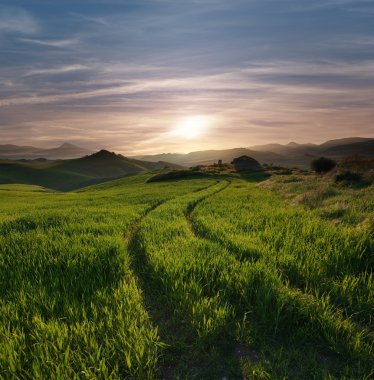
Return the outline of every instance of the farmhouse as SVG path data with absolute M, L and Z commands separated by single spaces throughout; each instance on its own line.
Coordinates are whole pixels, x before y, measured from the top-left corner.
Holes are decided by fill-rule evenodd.
M 260 170 L 261 166 L 260 166 L 259 162 L 248 156 L 244 155 L 235 159 L 230 163 L 233 164 L 236 171 L 256 171 Z

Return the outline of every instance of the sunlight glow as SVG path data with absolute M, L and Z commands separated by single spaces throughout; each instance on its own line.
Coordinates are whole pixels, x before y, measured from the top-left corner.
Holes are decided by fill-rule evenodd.
M 176 124 L 171 132 L 175 136 L 181 138 L 190 139 L 194 139 L 199 137 L 206 131 L 209 126 L 211 122 L 211 118 L 207 116 L 201 115 L 194 115 L 196 116 L 191 116 L 183 118 Z

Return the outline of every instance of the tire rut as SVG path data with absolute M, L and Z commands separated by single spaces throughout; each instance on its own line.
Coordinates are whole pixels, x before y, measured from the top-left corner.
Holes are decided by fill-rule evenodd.
M 239 261 L 246 261 L 250 258 L 253 263 L 261 259 L 261 254 L 243 250 L 230 244 L 229 244 L 222 239 L 217 238 L 213 238 L 201 232 L 198 227 L 196 221 L 192 218 L 192 214 L 198 205 L 206 199 L 226 189 L 230 185 L 231 181 L 225 187 L 203 198 L 189 204 L 186 211 L 185 216 L 188 222 L 188 224 L 192 232 L 197 238 L 205 240 L 209 242 L 223 246 Z M 338 320 L 345 328 L 343 335 L 351 328 L 358 336 L 362 330 L 366 337 L 365 341 L 370 344 L 372 340 L 370 337 L 371 336 L 370 331 L 363 326 L 352 321 L 350 317 L 342 317 L 343 313 L 337 305 L 334 305 L 331 310 L 326 311 L 330 318 Z M 280 297 L 285 294 L 292 295 L 291 298 L 295 300 L 305 298 L 309 299 L 311 304 L 318 304 L 322 302 L 319 298 L 299 287 L 294 287 L 289 285 L 288 281 L 285 281 L 282 286 L 277 289 Z M 278 329 L 277 325 L 275 327 L 275 333 Z
M 187 208 L 185 215 L 187 221 L 190 228 L 192 232 L 197 238 L 205 240 L 222 246 L 237 257 L 241 261 L 251 259 L 252 261 L 256 261 L 260 259 L 260 255 L 259 253 L 247 250 L 243 250 L 231 244 L 223 239 L 218 238 L 214 239 L 210 237 L 205 234 L 199 229 L 195 220 L 193 219 L 192 214 L 196 207 L 205 200 L 227 189 L 231 185 L 232 181 L 229 180 L 226 186 L 194 202 L 190 202 Z
M 137 281 L 139 289 L 142 291 L 144 306 L 147 311 L 152 322 L 158 329 L 160 341 L 165 347 L 169 347 L 169 351 L 173 349 L 167 342 L 167 332 L 171 329 L 176 336 L 182 336 L 183 332 L 183 327 L 177 326 L 173 321 L 171 311 L 164 308 L 165 304 L 162 298 L 162 293 L 157 294 L 157 289 L 162 289 L 162 282 L 147 258 L 147 254 L 138 236 L 139 231 L 142 223 L 147 217 L 151 213 L 163 205 L 190 194 L 189 193 L 170 198 L 166 200 L 160 201 L 147 208 L 135 221 L 124 235 L 125 244 L 130 257 L 133 274 Z M 170 366 L 170 363 L 160 363 L 161 378 L 166 379 L 173 378 L 173 371 Z M 191 193 L 197 194 L 217 185 L 221 181 L 216 181 L 211 184 L 193 191 Z

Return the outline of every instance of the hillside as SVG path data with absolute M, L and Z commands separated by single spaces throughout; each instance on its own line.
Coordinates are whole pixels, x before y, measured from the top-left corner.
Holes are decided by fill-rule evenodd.
M 72 172 L 66 172 L 59 170 L 57 166 L 52 165 L 45 167 L 40 167 L 22 162 L 14 161 L 0 161 L 0 184 L 25 184 L 38 185 L 57 190 L 69 190 L 67 189 L 78 187 L 88 181 L 93 179 L 94 177 Z
M 126 379 L 143 380 L 166 379 L 290 379 L 372 379 L 374 365 L 373 350 L 373 236 L 374 198 L 373 185 L 355 189 L 336 182 L 333 175 L 320 176 L 294 170 L 272 176 L 265 181 L 256 175 L 227 174 L 147 183 L 152 173 L 143 173 L 88 187 L 68 194 L 51 192 L 34 186 L 0 186 L 0 359 L 0 379 Z M 88 159 L 96 162 L 103 154 L 121 164 L 121 157 L 101 152 Z
M 29 146 L 20 146 L 9 144 L 4 145 L 0 145 L 0 159 L 28 159 L 45 158 L 50 160 L 61 159 L 65 159 L 76 158 L 84 156 L 92 153 L 92 151 L 69 143 L 65 143 L 60 146 L 53 148 L 49 149 L 45 149 Z
M 292 142 L 285 145 L 279 144 L 274 144 L 258 145 L 249 147 L 249 149 L 256 151 L 266 152 L 267 151 L 273 152 L 283 156 L 284 157 L 291 157 L 307 155 L 314 155 L 319 153 L 323 150 L 317 145 L 313 144 L 300 144 Z
M 270 144 L 253 146 L 249 148 L 261 152 L 269 151 L 277 153 L 282 156 L 279 160 L 274 160 L 275 165 L 276 164 L 287 166 L 294 166 L 304 168 L 308 168 L 311 160 L 317 157 L 324 156 L 333 158 L 339 161 L 350 155 L 361 155 L 374 156 L 374 139 L 370 138 L 353 137 L 351 138 L 345 138 L 326 141 L 325 143 L 319 145 L 307 143 L 308 144 L 300 144 L 293 142 L 284 145 L 280 144 Z
M 125 157 L 105 150 L 102 150 L 94 154 L 77 159 L 69 160 L 48 161 L 42 160 L 24 161 L 12 161 L 6 160 L 0 161 L 0 183 L 14 183 L 38 185 L 58 190 L 69 190 L 91 184 L 125 176 L 131 174 L 135 174 L 144 171 L 154 170 L 166 168 L 180 168 L 180 166 L 164 162 L 145 162 L 138 160 L 133 160 Z
M 323 149 L 327 149 L 340 146 L 356 143 L 360 143 L 369 141 L 374 140 L 373 138 L 352 137 L 351 137 L 347 137 L 349 138 L 345 138 L 329 140 L 320 145 Z
M 154 155 L 137 156 L 136 158 L 143 160 L 154 161 L 164 160 L 187 167 L 211 164 L 221 159 L 224 162 L 229 163 L 236 157 L 243 155 L 247 155 L 254 158 L 262 164 L 271 164 L 292 167 L 309 168 L 310 162 L 315 158 L 321 156 L 331 157 L 339 160 L 348 155 L 358 154 L 371 156 L 374 155 L 373 143 L 374 139 L 355 137 L 341 139 L 331 140 L 319 145 L 310 143 L 302 144 L 291 142 L 285 145 L 279 144 L 274 144 L 258 145 L 245 148 L 238 148 L 222 150 L 210 150 L 190 152 L 186 154 L 172 153 L 166 153 Z
M 350 137 L 352 138 L 346 138 L 330 140 L 318 145 L 309 143 L 301 144 L 295 142 L 291 142 L 287 144 L 270 144 L 250 146 L 248 149 L 252 149 L 256 151 L 268 151 L 277 153 L 284 156 L 316 155 L 323 153 L 329 149 L 350 144 L 357 143 L 361 143 L 365 142 L 374 141 L 372 138 Z
M 231 162 L 236 157 L 247 155 L 253 157 L 261 163 L 270 163 L 283 158 L 280 155 L 272 152 L 259 152 L 243 148 L 232 148 L 234 149 L 218 150 L 213 150 L 197 151 L 186 154 L 166 154 L 142 156 L 138 157 L 139 159 L 151 161 L 158 161 L 166 158 L 170 162 L 171 162 L 188 167 L 198 165 L 202 165 L 211 164 L 220 160 L 224 162 Z
M 362 154 L 374 157 L 373 138 L 351 137 L 339 139 L 330 140 L 318 145 L 309 143 L 301 144 L 293 142 L 284 145 L 276 143 L 239 148 L 215 150 L 194 151 L 186 154 L 176 153 L 166 153 L 151 155 L 143 155 L 127 158 L 120 156 L 112 162 L 109 171 L 110 175 L 120 175 L 124 173 L 135 173 L 141 168 L 151 170 L 160 169 L 172 165 L 180 167 L 187 167 L 211 164 L 220 160 L 227 163 L 231 162 L 234 158 L 243 155 L 251 156 L 261 163 L 304 168 L 309 168 L 310 161 L 319 156 L 326 156 L 339 160 L 348 155 Z M 30 146 L 0 145 L 0 159 L 10 159 L 14 160 L 44 158 L 49 160 L 66 159 L 77 159 L 93 153 L 88 150 L 69 143 L 65 143 L 58 147 L 49 149 L 41 149 Z M 96 162 L 94 170 L 90 162 L 94 165 L 95 157 L 78 162 L 74 161 L 62 165 L 68 170 L 73 169 L 88 175 L 93 174 L 100 177 L 108 173 L 104 166 L 104 161 Z
M 330 156 L 349 156 L 359 154 L 359 155 L 374 156 L 374 139 L 360 142 L 350 143 L 342 145 L 334 146 L 330 147 L 324 151 L 325 155 Z

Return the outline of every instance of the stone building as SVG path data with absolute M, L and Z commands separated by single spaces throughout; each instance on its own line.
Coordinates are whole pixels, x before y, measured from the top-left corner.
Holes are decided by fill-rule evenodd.
M 230 163 L 233 164 L 236 171 L 256 171 L 260 170 L 261 166 L 259 162 L 256 160 L 248 156 L 244 155 L 235 159 Z

